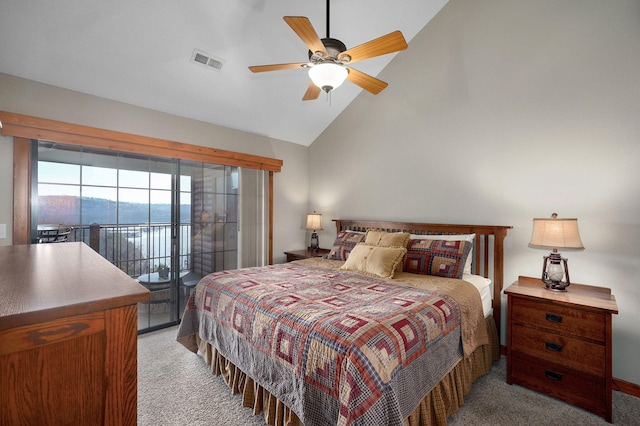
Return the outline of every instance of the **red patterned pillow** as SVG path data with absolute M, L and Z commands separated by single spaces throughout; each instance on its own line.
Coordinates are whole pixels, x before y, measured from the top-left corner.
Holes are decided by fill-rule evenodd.
M 337 236 L 331 249 L 330 253 L 324 256 L 325 258 L 335 260 L 347 260 L 349 254 L 358 243 L 364 241 L 365 233 L 350 231 L 341 231 Z
M 461 279 L 466 260 L 472 247 L 471 243 L 467 241 L 462 241 L 415 239 L 411 239 L 407 245 L 407 252 L 404 259 L 403 266 L 403 271 L 411 273 L 440 276 L 444 277 Z

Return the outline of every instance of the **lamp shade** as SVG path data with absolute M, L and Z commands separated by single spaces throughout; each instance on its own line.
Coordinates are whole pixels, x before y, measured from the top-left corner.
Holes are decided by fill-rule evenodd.
M 549 218 L 533 218 L 533 231 L 529 246 L 533 248 L 550 249 L 556 249 L 583 250 L 584 246 L 581 240 L 578 228 L 577 219 L 573 218 L 560 218 L 555 217 Z
M 308 70 L 308 75 L 315 85 L 327 93 L 340 86 L 344 82 L 348 75 L 348 70 L 343 66 L 333 63 L 322 63 L 313 66 Z
M 309 230 L 323 230 L 322 221 L 322 214 L 313 213 L 307 215 L 307 220 L 306 229 Z

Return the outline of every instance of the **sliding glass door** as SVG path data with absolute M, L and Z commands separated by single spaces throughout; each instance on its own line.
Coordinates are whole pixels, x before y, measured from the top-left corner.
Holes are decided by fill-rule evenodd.
M 189 272 L 179 280 L 181 299 L 180 313 L 184 308 L 184 304 L 190 291 L 200 278 L 210 273 L 227 269 L 238 268 L 238 234 L 239 230 L 238 211 L 238 168 L 197 162 L 181 161 L 180 166 L 180 188 L 179 197 L 182 215 L 178 262 L 182 270 Z
M 175 323 L 179 320 L 191 290 L 200 278 L 212 272 L 239 267 L 239 250 L 241 173 L 238 167 L 123 153 L 34 140 L 32 166 L 32 243 L 83 241 L 151 291 L 151 301 L 139 304 L 139 331 L 147 331 Z M 267 249 L 255 247 L 264 244 L 264 229 L 255 231 L 256 226 L 264 227 L 264 187 L 256 191 L 256 178 L 246 179 L 248 199 L 242 203 L 251 214 L 246 220 L 245 247 L 250 253 Z M 249 266 L 265 264 L 264 257 L 252 255 Z

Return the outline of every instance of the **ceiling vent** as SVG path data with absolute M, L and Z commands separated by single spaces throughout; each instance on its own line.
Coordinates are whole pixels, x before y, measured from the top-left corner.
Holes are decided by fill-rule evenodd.
M 201 51 L 195 48 L 191 57 L 191 62 L 202 65 L 202 66 L 219 71 L 221 70 L 224 62 L 222 59 L 213 57 L 213 56 L 205 52 Z

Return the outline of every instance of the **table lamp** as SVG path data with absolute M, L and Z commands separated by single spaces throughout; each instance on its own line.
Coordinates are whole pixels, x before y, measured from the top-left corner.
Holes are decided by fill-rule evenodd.
M 315 213 L 307 214 L 307 219 L 306 230 L 312 230 L 310 245 L 310 247 L 314 252 L 318 250 L 319 246 L 319 242 L 318 237 L 317 230 L 323 230 L 322 221 L 322 214 L 318 214 L 314 212 Z
M 566 291 L 566 287 L 570 286 L 570 282 L 567 259 L 562 257 L 557 249 L 570 250 L 585 250 L 579 234 L 578 228 L 577 219 L 573 218 L 558 218 L 556 213 L 553 213 L 551 218 L 533 218 L 533 230 L 529 247 L 535 248 L 548 249 L 552 250 L 550 254 L 543 257 L 542 281 L 548 290 L 557 291 Z

